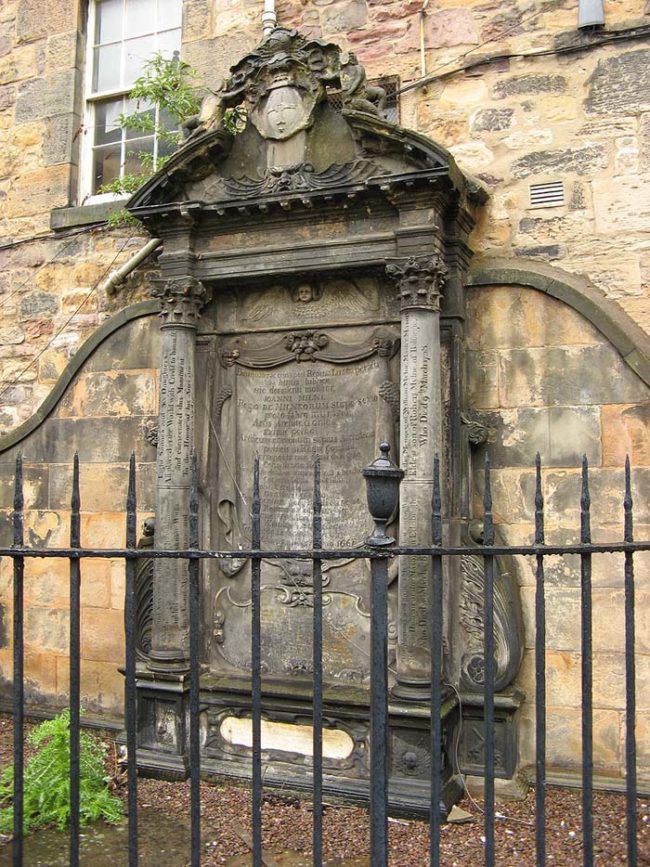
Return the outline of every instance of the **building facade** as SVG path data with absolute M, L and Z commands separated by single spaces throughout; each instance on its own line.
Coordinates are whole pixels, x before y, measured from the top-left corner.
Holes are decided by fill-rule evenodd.
M 502 537 L 513 544 L 531 541 L 535 452 L 543 456 L 548 541 L 567 542 L 577 538 L 581 458 L 586 453 L 593 472 L 595 542 L 622 537 L 622 467 L 627 453 L 633 465 L 637 534 L 647 536 L 650 471 L 649 425 L 650 329 L 650 84 L 649 9 L 639 0 L 604 3 L 604 25 L 579 30 L 577 3 L 385 2 L 339 0 L 315 3 L 278 2 L 277 23 L 355 54 L 371 81 L 397 77 L 399 123 L 448 149 L 459 169 L 487 192 L 467 242 L 473 254 L 465 277 L 463 359 L 467 406 L 489 439 L 475 455 L 475 476 L 487 447 L 494 470 L 494 512 Z M 153 441 L 159 401 L 159 328 L 151 288 L 161 266 L 153 253 L 115 287 L 106 278 L 150 240 L 141 227 L 110 227 L 105 219 L 118 205 L 99 191 L 99 184 L 127 170 L 131 144 L 114 121 L 143 62 L 156 50 L 179 55 L 198 70 L 207 88 L 217 89 L 232 65 L 254 49 L 261 39 L 262 0 L 239 2 L 101 0 L 40 3 L 8 0 L 0 11 L 0 443 L 2 536 L 9 534 L 12 466 L 18 451 L 26 457 L 28 539 L 35 544 L 65 545 L 69 531 L 70 461 L 77 449 L 82 463 L 82 540 L 91 547 L 122 543 L 128 457 L 135 448 L 140 480 L 138 505 L 144 519 L 154 511 L 156 450 Z M 570 770 L 580 766 L 580 591 L 578 566 L 560 557 L 548 569 L 549 764 Z M 621 776 L 624 762 L 623 578 L 621 560 L 612 554 L 594 563 L 595 769 L 605 776 Z M 82 598 L 82 690 L 86 709 L 116 717 L 122 710 L 124 564 L 94 560 L 85 565 Z M 26 670 L 32 703 L 55 706 L 67 692 L 67 563 L 46 560 L 31 562 L 27 587 Z M 639 768 L 650 775 L 650 649 L 648 560 L 637 558 L 637 647 Z M 534 761 L 533 616 L 534 572 L 523 557 L 516 570 L 524 623 L 523 661 L 515 682 L 527 696 L 519 712 L 521 762 Z M 1 563 L 0 667 L 8 695 L 11 677 L 10 562 Z M 468 515 L 480 516 L 480 504 L 467 504 Z M 158 152 L 154 140 L 139 144 Z

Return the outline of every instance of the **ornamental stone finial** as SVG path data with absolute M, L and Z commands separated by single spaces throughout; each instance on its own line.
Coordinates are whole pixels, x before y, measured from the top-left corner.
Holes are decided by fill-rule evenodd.
M 204 284 L 195 278 L 188 276 L 167 280 L 160 286 L 155 287 L 152 292 L 153 296 L 161 300 L 161 311 L 160 315 L 163 326 L 167 325 L 196 326 L 202 308 L 209 302 L 211 294 Z
M 413 257 L 391 263 L 386 266 L 386 273 L 398 286 L 401 311 L 412 308 L 439 311 L 442 294 L 442 290 L 448 275 L 448 270 L 442 259 L 438 254 L 424 256 Z

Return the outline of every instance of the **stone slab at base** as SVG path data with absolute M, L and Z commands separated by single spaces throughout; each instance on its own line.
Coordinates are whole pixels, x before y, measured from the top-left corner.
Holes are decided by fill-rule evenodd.
M 530 788 L 529 783 L 525 775 L 520 772 L 510 779 L 503 779 L 495 778 L 494 784 L 495 796 L 496 801 L 523 800 L 526 796 Z M 464 788 L 473 798 L 482 798 L 484 793 L 484 777 L 470 775 L 464 778 Z
M 263 785 L 305 793 L 312 789 L 311 751 L 312 721 L 311 687 L 308 682 L 265 682 L 263 697 Z M 163 676 L 143 669 L 137 678 L 138 730 L 137 762 L 140 773 L 165 779 L 181 779 L 188 775 L 188 685 L 186 676 Z M 326 797 L 346 803 L 369 803 L 369 711 L 367 691 L 356 687 L 325 688 L 323 707 L 324 770 L 323 789 Z M 201 699 L 201 775 L 251 781 L 251 751 L 250 730 L 251 704 L 250 681 L 244 678 L 202 678 Z M 430 777 L 431 759 L 428 709 L 422 705 L 397 702 L 389 704 L 389 808 L 392 816 L 427 816 L 430 808 Z M 443 820 L 463 793 L 462 779 L 454 772 L 452 757 L 459 717 L 457 698 L 453 696 L 445 700 L 442 707 L 442 779 L 440 810 Z

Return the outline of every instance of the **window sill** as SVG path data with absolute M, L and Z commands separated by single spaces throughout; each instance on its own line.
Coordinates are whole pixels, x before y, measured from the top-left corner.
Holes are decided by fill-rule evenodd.
M 50 226 L 53 231 L 61 230 L 98 223 L 105 223 L 110 215 L 123 209 L 129 197 L 127 197 L 72 207 L 56 208 L 51 211 Z

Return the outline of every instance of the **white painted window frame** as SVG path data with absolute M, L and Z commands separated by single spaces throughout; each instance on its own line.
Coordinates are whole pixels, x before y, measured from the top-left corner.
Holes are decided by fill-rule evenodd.
M 102 101 L 113 98 L 127 97 L 130 88 L 93 92 L 93 85 L 95 37 L 97 18 L 97 0 L 89 0 L 87 22 L 84 81 L 84 103 L 81 146 L 80 151 L 80 170 L 79 174 L 80 192 L 79 201 L 83 204 L 96 204 L 104 202 L 127 200 L 130 196 L 114 193 L 92 193 L 94 179 L 93 175 L 94 157 L 95 106 Z M 154 138 L 154 160 L 157 156 L 158 137 Z M 126 0 L 122 0 L 123 20 L 126 20 Z M 156 38 L 156 51 L 158 30 L 150 31 Z M 183 0 L 178 0 L 181 6 Z M 179 52 L 181 47 L 179 40 Z

